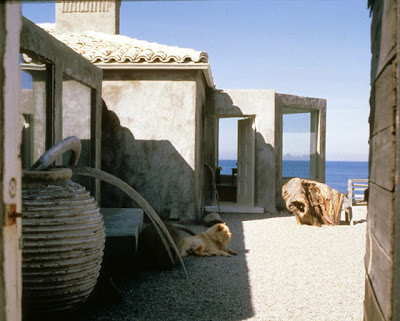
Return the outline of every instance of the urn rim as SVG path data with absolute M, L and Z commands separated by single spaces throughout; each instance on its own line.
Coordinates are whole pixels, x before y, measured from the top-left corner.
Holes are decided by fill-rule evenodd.
M 72 175 L 72 170 L 69 168 L 53 168 L 43 171 L 35 171 L 27 170 L 22 172 L 22 178 L 23 182 L 36 181 L 42 181 L 40 180 L 49 181 L 54 181 L 67 180 L 71 179 Z

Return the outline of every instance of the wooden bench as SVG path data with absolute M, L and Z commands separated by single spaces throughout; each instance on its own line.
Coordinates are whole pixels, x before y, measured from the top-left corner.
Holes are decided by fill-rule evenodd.
M 350 225 L 353 222 L 352 207 L 355 206 L 367 205 L 366 191 L 368 188 L 368 179 L 348 179 L 348 188 L 346 201 L 344 202 L 345 218 L 346 221 L 350 221 Z
M 143 220 L 144 214 L 142 209 L 136 208 L 101 208 L 100 211 L 103 215 L 106 231 L 106 244 L 104 256 L 104 260 L 111 272 L 118 273 L 124 270 L 123 272 L 129 272 L 133 267 L 138 246 L 139 236 L 143 226 Z

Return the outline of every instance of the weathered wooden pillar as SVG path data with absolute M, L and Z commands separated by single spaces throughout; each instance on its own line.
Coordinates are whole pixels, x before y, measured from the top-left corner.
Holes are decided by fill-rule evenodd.
M 0 195 L 0 317 L 1 321 L 18 321 L 22 319 L 21 302 L 22 283 L 21 266 L 21 259 L 22 255 L 20 239 L 21 233 L 21 222 L 15 213 L 21 213 L 21 164 L 20 153 L 21 131 L 20 94 L 20 70 L 18 58 L 20 45 L 19 38 L 21 27 L 21 4 L 16 2 L 0 2 L 0 119 Z
M 400 97 L 398 53 L 399 49 L 399 0 L 368 0 L 372 12 L 371 39 L 372 56 L 371 71 L 370 122 L 370 172 L 367 235 L 365 263 L 366 272 L 365 285 L 364 320 L 400 320 L 400 205 L 399 182 L 398 178 L 400 173 Z

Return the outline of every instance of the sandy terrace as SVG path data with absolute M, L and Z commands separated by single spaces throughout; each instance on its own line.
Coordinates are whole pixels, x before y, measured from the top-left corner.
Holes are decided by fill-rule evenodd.
M 348 320 L 362 320 L 363 313 L 365 236 L 366 228 L 366 207 L 355 207 L 354 212 L 355 225 L 348 225 L 316 227 L 297 225 L 293 216 L 283 212 L 277 215 L 261 214 L 226 214 L 222 216 L 234 234 L 230 247 L 238 251 L 238 255 L 231 257 L 188 257 L 184 259 L 190 277 L 186 280 L 182 269 L 179 265 L 174 271 L 159 272 L 142 272 L 131 280 L 116 281 L 124 299 L 121 304 L 98 306 L 84 314 L 80 314 L 80 320 L 164 320 L 214 320 L 218 321 L 251 320 L 297 320 Z M 198 232 L 205 230 L 204 226 L 192 226 Z

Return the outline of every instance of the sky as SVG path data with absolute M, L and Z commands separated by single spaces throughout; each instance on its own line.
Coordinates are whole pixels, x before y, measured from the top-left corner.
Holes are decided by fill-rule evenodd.
M 368 161 L 370 69 L 370 17 L 366 0 L 197 0 L 183 1 L 122 1 L 120 34 L 143 40 L 204 51 L 208 53 L 214 80 L 218 89 L 273 89 L 280 93 L 327 99 L 326 159 L 344 161 Z M 55 21 L 54 2 L 29 2 L 22 5 L 23 16 L 37 23 Z M 221 126 L 222 141 L 235 142 L 221 151 L 220 158 L 235 159 L 236 143 L 234 135 L 235 124 L 226 120 Z

